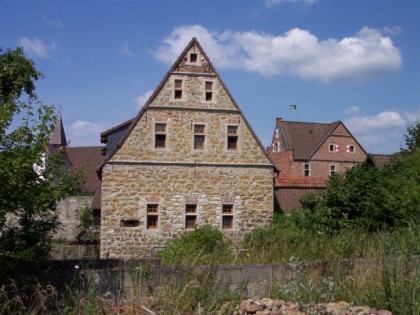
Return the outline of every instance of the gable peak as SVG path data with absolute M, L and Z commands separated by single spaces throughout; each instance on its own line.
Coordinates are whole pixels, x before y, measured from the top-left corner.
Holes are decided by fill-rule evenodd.
M 196 37 L 193 37 L 190 42 L 186 47 L 172 67 L 170 73 L 194 73 L 211 74 L 215 74 L 215 70 L 208 57 Z

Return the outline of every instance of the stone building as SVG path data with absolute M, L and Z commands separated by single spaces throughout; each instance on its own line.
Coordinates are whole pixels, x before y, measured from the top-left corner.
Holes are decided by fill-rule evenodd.
M 99 171 L 102 181 L 101 214 L 101 258 L 127 258 L 147 256 L 152 252 L 162 247 L 172 238 L 203 224 L 210 224 L 225 232 L 226 236 L 238 245 L 244 234 L 255 228 L 270 225 L 273 213 L 273 177 L 276 170 L 262 145 L 198 41 L 194 37 L 163 79 L 137 116 L 132 120 L 102 134 L 103 140 L 107 145 L 105 160 Z
M 285 121 L 277 117 L 272 140 L 272 144 L 268 151 L 271 158 L 280 170 L 280 174 L 275 180 L 275 192 L 277 203 L 283 212 L 288 213 L 301 208 L 300 198 L 304 195 L 324 191 L 326 183 L 331 174 L 344 171 L 349 168 L 366 160 L 367 156 L 365 151 L 355 138 L 340 120 L 329 124 L 319 123 Z

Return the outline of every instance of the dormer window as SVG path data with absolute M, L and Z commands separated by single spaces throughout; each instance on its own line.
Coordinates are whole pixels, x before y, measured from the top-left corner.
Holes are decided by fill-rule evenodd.
M 175 79 L 174 82 L 174 99 L 175 99 L 179 100 L 183 98 L 183 80 L 179 79 Z
M 189 62 L 192 63 L 196 63 L 198 59 L 198 54 L 196 53 L 191 53 L 189 57 L 190 57 Z

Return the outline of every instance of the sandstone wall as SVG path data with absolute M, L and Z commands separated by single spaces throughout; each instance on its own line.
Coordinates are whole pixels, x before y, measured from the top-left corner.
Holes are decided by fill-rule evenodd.
M 57 210 L 59 221 L 62 224 L 57 232 L 54 236 L 54 238 L 58 239 L 63 239 L 67 241 L 75 241 L 77 234 L 77 228 L 81 223 L 79 217 L 79 211 L 86 206 L 90 208 L 93 196 L 72 196 L 64 199 L 60 201 L 57 205 Z
M 141 164 L 131 165 L 109 164 L 103 168 L 101 244 L 101 257 L 108 258 L 130 258 L 147 256 L 153 248 L 164 246 L 172 238 L 186 231 L 185 226 L 185 204 L 196 203 L 198 207 L 197 216 L 198 225 L 209 224 L 221 229 L 222 223 L 222 204 L 234 204 L 234 221 L 232 230 L 225 230 L 226 236 L 238 244 L 244 235 L 257 227 L 267 226 L 271 222 L 273 211 L 272 167 L 223 167 L 183 165 L 153 165 Z M 159 222 L 158 229 L 152 230 L 146 228 L 146 207 L 147 203 L 159 203 Z M 123 220 L 138 220 L 138 226 L 132 227 L 122 227 Z

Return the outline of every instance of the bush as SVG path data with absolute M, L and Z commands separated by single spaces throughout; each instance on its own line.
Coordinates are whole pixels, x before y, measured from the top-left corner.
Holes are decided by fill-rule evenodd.
M 217 261 L 217 262 L 228 261 L 230 257 L 230 242 L 224 239 L 224 235 L 223 232 L 209 225 L 205 225 L 195 229 L 192 231 L 186 232 L 180 236 L 171 240 L 163 251 L 159 254 L 162 259 L 162 264 L 181 266 L 205 264 L 207 265 Z

